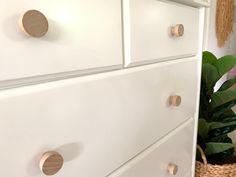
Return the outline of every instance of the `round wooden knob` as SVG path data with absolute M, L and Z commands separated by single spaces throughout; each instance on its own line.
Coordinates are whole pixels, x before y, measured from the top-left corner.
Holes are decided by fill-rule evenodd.
M 180 24 L 176 24 L 178 25 L 171 27 L 171 35 L 175 37 L 180 37 L 184 35 L 184 25 Z
M 174 164 L 169 164 L 167 168 L 168 173 L 172 175 L 176 175 L 178 171 L 178 166 Z
M 181 96 L 175 95 L 171 96 L 170 96 L 169 100 L 169 104 L 172 106 L 176 106 L 176 107 L 180 106 L 181 102 Z
M 21 17 L 20 22 L 20 26 L 23 32 L 28 35 L 32 37 L 41 37 L 45 35 L 47 33 L 49 26 L 47 18 L 40 12 L 36 10 L 29 10 Z
M 58 153 L 54 151 L 50 151 L 45 153 L 44 153 L 41 158 L 40 163 L 40 168 L 43 173 L 44 174 L 49 176 L 52 175 L 56 174 L 62 167 L 63 165 L 63 157 Z

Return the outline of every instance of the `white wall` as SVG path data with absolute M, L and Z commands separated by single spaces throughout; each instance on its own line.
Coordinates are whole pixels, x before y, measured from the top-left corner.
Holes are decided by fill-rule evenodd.
M 236 22 L 234 26 L 234 31 L 231 35 L 229 39 L 226 43 L 224 47 L 220 48 L 217 46 L 216 29 L 215 16 L 216 18 L 216 8 L 217 0 L 212 0 L 210 1 L 211 3 L 210 8 L 208 9 L 206 13 L 207 15 L 207 20 L 206 18 L 207 24 L 206 39 L 205 46 L 204 50 L 207 50 L 213 53 L 218 57 L 220 57 L 226 55 L 236 55 Z M 224 82 L 227 76 L 224 76 L 219 82 L 216 86 L 215 90 L 216 89 L 217 90 L 222 83 L 223 82 Z M 236 0 L 235 1 L 235 6 L 236 4 Z
M 228 54 L 236 55 L 236 23 L 234 26 L 234 32 L 231 36 L 229 40 L 223 48 L 219 48 L 217 45 L 216 33 L 215 28 L 215 22 L 216 10 L 216 6 L 217 0 L 211 0 L 211 5 L 209 11 L 207 12 L 209 16 L 208 25 L 206 48 L 206 50 L 208 50 L 214 53 L 214 54 L 219 57 Z

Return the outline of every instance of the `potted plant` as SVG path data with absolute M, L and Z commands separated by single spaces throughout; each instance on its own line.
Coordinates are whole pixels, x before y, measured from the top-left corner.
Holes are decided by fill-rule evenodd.
M 214 177 L 219 176 L 224 177 L 227 173 L 227 177 L 236 176 L 236 157 L 234 154 L 234 149 L 235 145 L 232 141 L 228 134 L 236 129 L 236 115 L 232 108 L 236 103 L 236 89 L 231 88 L 236 82 L 236 77 L 225 81 L 224 83 L 220 85 L 219 89 L 215 90 L 216 83 L 227 73 L 236 65 L 236 57 L 228 55 L 217 59 L 215 55 L 207 51 L 203 52 L 202 73 L 201 82 L 200 103 L 199 114 L 198 137 L 198 149 L 200 149 L 201 155 L 197 154 L 196 172 L 196 176 L 201 177 Z M 231 173 L 234 175 L 229 175 L 229 168 Z

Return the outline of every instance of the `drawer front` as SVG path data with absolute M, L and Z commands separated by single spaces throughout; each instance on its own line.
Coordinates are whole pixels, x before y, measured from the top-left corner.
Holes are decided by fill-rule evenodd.
M 0 66 L 0 81 L 34 76 L 72 71 L 84 70 L 103 67 L 113 67 L 118 65 L 122 65 L 123 60 L 122 53 L 122 33 L 121 10 L 121 0 L 64 0 L 60 1 L 54 0 L 43 1 L 39 0 L 11 0 L 9 1 L 0 1 L 0 37 L 1 41 Z M 46 16 L 49 26 L 48 31 L 45 36 L 36 38 L 28 36 L 20 29 L 19 25 L 20 17 L 26 12 L 32 9 L 39 11 Z M 29 17 L 25 15 L 25 20 L 28 19 L 27 25 L 32 25 L 25 29 L 30 30 L 33 25 L 38 25 L 37 29 L 45 27 L 45 23 L 37 23 L 33 15 Z
M 121 168 L 108 177 L 174 177 L 172 176 L 181 177 L 191 177 L 192 170 L 193 148 L 193 144 L 194 126 L 193 121 L 191 122 L 188 121 L 188 123 L 185 127 L 180 130 L 174 131 L 163 140 L 155 144 L 150 148 L 138 156 Z
M 24 177 L 40 176 L 41 172 L 38 166 L 38 162 L 44 152 L 51 151 L 58 151 L 64 158 L 64 164 L 63 168 L 56 176 L 61 177 L 65 176 L 76 177 L 80 176 L 87 177 L 104 177 L 130 159 L 162 137 L 195 114 L 196 90 L 196 59 L 183 60 L 183 61 L 163 63 L 102 74 L 95 75 L 31 86 L 2 91 L 0 93 L 0 139 L 1 155 L 0 163 L 3 168 L 0 172 L 0 176 L 11 177 L 19 176 Z M 174 94 L 178 94 L 182 96 L 182 101 L 179 107 L 169 106 L 169 97 Z M 10 155 L 4 152 L 11 152 Z M 186 72 L 187 69 L 192 72 Z
M 130 28 L 130 36 L 126 37 L 131 39 L 126 40 L 126 47 L 130 45 L 131 52 L 126 54 L 126 65 L 134 65 L 140 63 L 151 62 L 169 59 L 175 59 L 176 57 L 180 57 L 193 55 L 197 53 L 199 44 L 198 40 L 199 36 L 199 9 L 174 3 L 169 1 L 151 0 L 130 0 L 128 3 L 128 0 L 124 6 L 129 6 L 130 12 L 125 14 L 130 15 L 130 23 L 126 23 L 126 30 Z M 171 32 L 172 30 L 174 35 L 182 33 L 182 36 L 173 36 Z

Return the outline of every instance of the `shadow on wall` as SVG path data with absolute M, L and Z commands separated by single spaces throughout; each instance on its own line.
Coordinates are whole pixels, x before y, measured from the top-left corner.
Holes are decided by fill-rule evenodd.
M 234 26 L 233 33 L 230 40 L 230 47 L 232 50 L 234 55 L 236 55 L 236 18 L 235 16 Z M 235 8 L 235 13 L 236 11 L 236 6 Z M 236 13 L 235 14 L 236 16 Z

